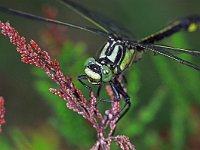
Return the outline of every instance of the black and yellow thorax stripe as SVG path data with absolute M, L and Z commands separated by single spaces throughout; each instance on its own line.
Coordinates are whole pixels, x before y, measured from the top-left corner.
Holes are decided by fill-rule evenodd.
M 102 49 L 100 54 L 98 62 L 102 64 L 107 65 L 112 70 L 115 75 L 117 75 L 124 71 L 125 70 L 134 62 L 138 61 L 141 57 L 142 52 L 139 52 L 137 51 L 133 48 L 129 48 L 123 43 L 126 43 L 120 40 L 110 39 L 109 40 Z

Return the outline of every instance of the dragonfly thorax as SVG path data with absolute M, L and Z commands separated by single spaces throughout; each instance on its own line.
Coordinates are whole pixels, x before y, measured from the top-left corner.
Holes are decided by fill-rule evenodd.
M 109 40 L 102 49 L 98 59 L 98 62 L 102 63 L 100 64 L 105 64 L 109 66 L 112 71 L 114 75 L 118 75 L 128 68 L 132 62 L 133 61 L 134 61 L 138 58 L 135 58 L 135 54 L 138 52 L 133 48 L 132 48 L 129 46 L 127 41 L 120 40 L 118 39 L 110 38 Z

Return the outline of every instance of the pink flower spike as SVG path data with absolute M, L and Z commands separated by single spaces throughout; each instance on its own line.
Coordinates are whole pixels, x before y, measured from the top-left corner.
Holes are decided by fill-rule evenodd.
M 1 126 L 2 128 L 2 125 L 6 123 L 5 118 L 5 108 L 4 104 L 5 106 L 4 102 L 4 98 L 0 96 L 0 133 L 2 131 Z

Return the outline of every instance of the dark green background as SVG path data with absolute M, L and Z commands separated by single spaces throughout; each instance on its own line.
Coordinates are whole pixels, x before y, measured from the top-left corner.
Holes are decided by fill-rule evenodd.
M 190 149 L 195 150 L 200 149 L 200 121 L 199 117 L 200 111 L 200 72 L 191 69 L 161 56 L 155 56 L 151 53 L 147 53 L 142 60 L 127 72 L 128 84 L 128 92 L 132 99 L 132 106 L 131 110 L 125 118 L 120 121 L 117 133 L 128 135 L 137 148 L 135 149 L 146 149 L 159 150 L 163 149 L 184 150 Z M 53 126 L 50 120 L 55 116 L 56 112 L 53 104 L 49 105 L 47 96 L 43 96 L 41 92 L 39 93 L 36 85 L 39 77 L 33 73 L 33 66 L 27 65 L 21 63 L 19 54 L 15 51 L 15 46 L 8 42 L 10 41 L 1 35 L 0 38 L 0 95 L 4 97 L 6 101 L 6 124 L 3 128 L 3 132 L 0 137 L 0 149 L 3 144 L 5 149 L 27 149 L 27 145 L 35 149 L 45 149 L 46 144 L 53 145 L 52 149 L 89 149 L 95 140 L 95 133 L 82 133 L 78 126 L 86 126 L 89 130 L 93 130 L 87 123 L 77 125 L 73 117 L 82 118 L 74 113 L 65 120 L 73 119 L 67 123 L 76 124 L 75 128 L 64 136 L 60 133 L 69 131 L 68 127 L 60 131 Z M 169 0 L 165 1 L 155 0 L 151 1 L 143 0 L 103 0 L 99 1 L 83 0 L 79 2 L 86 7 L 101 13 L 116 21 L 134 33 L 136 39 L 144 37 L 165 27 L 168 23 L 177 18 L 193 14 L 200 14 L 200 1 L 196 0 Z M 42 7 L 47 4 L 57 8 L 59 14 L 58 19 L 66 22 L 95 27 L 73 12 L 56 1 L 50 0 L 34 0 L 30 1 L 20 0 L 13 1 L 9 0 L 1 0 L 0 5 L 39 15 L 42 15 Z M 107 39 L 86 32 L 73 29 L 67 29 L 67 36 L 69 41 L 73 41 L 72 47 L 81 42 L 86 46 L 79 46 L 86 50 L 83 54 L 85 58 L 95 55 Z M 18 30 L 20 34 L 39 43 L 40 32 L 46 27 L 46 24 L 7 15 L 0 13 L 0 20 L 4 22 L 9 21 L 13 27 Z M 167 44 L 172 46 L 200 50 L 200 31 L 193 33 L 184 33 L 176 35 L 163 41 L 162 44 Z M 78 52 L 68 55 L 71 57 L 80 57 L 75 60 L 79 62 L 74 69 L 72 66 L 73 61 L 68 62 L 65 73 L 74 77 L 83 73 L 82 64 L 84 64 L 84 59 L 78 59 L 83 56 Z M 78 133 L 85 135 L 86 141 L 82 138 L 84 145 L 78 144 L 82 142 L 75 139 Z M 193 62 L 200 64 L 200 58 L 193 58 Z M 67 140 L 66 135 L 74 137 L 75 141 Z M 53 82 L 49 86 L 42 91 L 48 91 L 49 87 L 54 87 Z M 42 49 L 48 50 L 48 46 Z M 57 99 L 53 102 L 57 105 Z M 66 105 L 63 101 L 62 106 Z

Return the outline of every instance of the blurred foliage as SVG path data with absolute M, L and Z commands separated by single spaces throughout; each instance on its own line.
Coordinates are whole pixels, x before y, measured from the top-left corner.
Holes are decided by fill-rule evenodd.
M 126 72 L 128 83 L 126 86 L 131 99 L 132 105 L 131 109 L 125 117 L 120 121 L 115 134 L 124 134 L 129 136 L 138 150 L 166 150 L 170 149 L 175 150 L 196 150 L 200 149 L 200 116 L 200 97 L 199 88 L 200 74 L 196 71 L 161 56 L 146 53 L 141 61 L 136 64 Z M 21 112 L 23 126 L 18 124 L 17 127 L 5 127 L 4 131 L 0 136 L 0 149 L 5 150 L 18 149 L 23 150 L 27 149 L 34 150 L 40 150 L 47 149 L 51 150 L 64 149 L 88 149 L 95 142 L 96 136 L 94 131 L 90 124 L 75 113 L 67 109 L 64 101 L 56 96 L 48 92 L 48 88 L 56 86 L 51 80 L 47 78 L 43 71 L 36 68 L 31 69 L 32 75 L 26 80 L 30 70 L 23 69 L 31 66 L 20 65 L 20 60 L 13 51 L 14 47 L 9 45 L 9 42 L 2 38 L 0 40 L 7 45 L 0 44 L 0 49 L 4 49 L 4 55 L 0 55 L 0 60 L 8 65 L 1 65 L 1 85 L 8 89 L 6 98 L 7 102 L 8 121 L 7 125 L 12 124 L 11 120 L 15 120 L 14 113 L 15 109 Z M 115 7 L 111 1 L 102 2 L 110 14 L 118 14 L 116 19 L 120 20 L 134 32 L 136 31 L 141 37 L 159 29 L 173 19 L 177 17 L 199 12 L 199 1 L 171 1 L 128 1 L 127 3 L 118 0 Z M 102 46 L 95 46 L 103 43 L 97 39 L 92 37 L 88 38 L 88 34 L 82 34 L 73 31 L 72 38 L 67 39 L 59 55 L 56 59 L 58 59 L 65 74 L 73 77 L 75 84 L 88 96 L 88 91 L 83 88 L 75 78 L 83 72 L 83 65 L 86 58 L 93 56 L 96 51 L 87 50 Z M 163 44 L 183 48 L 200 47 L 198 40 L 200 35 L 199 33 L 195 34 L 178 33 L 167 40 L 163 40 Z M 183 58 L 200 64 L 199 58 L 194 58 L 184 55 L 178 55 Z M 25 26 L 19 26 L 27 32 L 30 32 L 30 25 Z M 32 119 L 37 116 L 41 118 L 37 120 Z M 37 31 L 34 25 L 32 31 Z M 15 24 L 23 25 L 20 21 Z M 33 11 L 34 7 L 30 6 L 31 11 Z M 79 41 L 84 38 L 83 42 L 74 42 Z M 102 98 L 104 95 L 104 90 L 102 90 Z M 24 106 L 22 110 L 18 105 Z M 27 99 L 23 104 L 22 99 Z M 15 92 L 20 94 L 13 96 Z M 15 99 L 15 103 L 9 100 Z M 28 34 L 32 39 L 34 36 Z M 120 8 L 121 12 L 116 13 Z M 85 43 L 90 47 L 86 48 Z M 67 17 L 71 17 L 70 12 Z M 72 20 L 76 18 L 72 15 Z M 33 122 L 37 122 L 31 127 Z M 15 78 L 20 81 L 14 81 Z M 104 106 L 109 104 L 103 103 Z M 13 61 L 5 61 L 9 59 Z M 34 121 L 26 121 L 29 119 Z M 26 126 L 27 122 L 31 122 Z M 188 38 L 189 35 L 193 38 Z M 31 88 L 34 83 L 34 88 Z
M 8 136 L 7 137 L 3 136 L 0 136 L 0 146 L 2 150 L 11 150 L 15 149 L 24 150 L 44 150 L 48 149 L 49 150 L 54 150 L 62 148 L 59 146 L 60 140 L 58 136 L 56 134 L 52 129 L 51 127 L 43 125 L 43 128 L 45 127 L 45 129 L 37 129 L 39 130 L 37 131 L 30 131 L 30 133 L 26 132 L 25 132 L 22 130 L 14 128 L 11 129 Z

